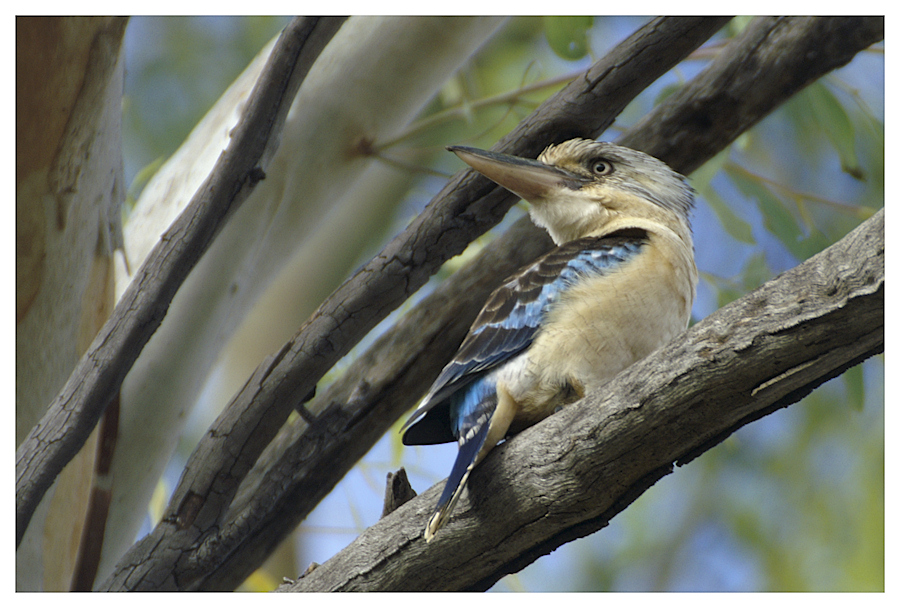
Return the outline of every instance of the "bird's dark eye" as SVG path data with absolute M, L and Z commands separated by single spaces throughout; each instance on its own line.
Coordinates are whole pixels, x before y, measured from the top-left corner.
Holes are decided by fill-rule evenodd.
M 612 172 L 613 168 L 612 164 L 608 161 L 603 159 L 592 161 L 591 166 L 591 170 L 594 175 L 601 176 L 606 175 Z

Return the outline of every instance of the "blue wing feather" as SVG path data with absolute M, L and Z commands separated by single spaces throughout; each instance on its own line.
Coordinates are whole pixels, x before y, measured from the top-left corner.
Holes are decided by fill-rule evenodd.
M 470 387 L 492 369 L 512 359 L 532 343 L 546 315 L 563 292 L 582 277 L 607 274 L 634 257 L 647 241 L 644 231 L 630 231 L 626 233 L 580 239 L 561 245 L 512 277 L 491 295 L 456 354 L 438 376 L 425 399 L 404 426 L 403 442 L 408 445 L 448 442 L 458 438 L 462 429 L 457 424 L 462 413 L 459 409 L 466 399 L 453 398 L 456 393 L 473 391 Z

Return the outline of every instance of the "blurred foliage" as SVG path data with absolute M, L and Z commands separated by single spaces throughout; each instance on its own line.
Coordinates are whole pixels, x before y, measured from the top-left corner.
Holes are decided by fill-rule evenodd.
M 567 60 L 577 60 L 585 56 L 589 51 L 589 46 L 587 34 L 593 24 L 593 17 L 563 16 L 544 17 L 544 28 L 546 39 L 554 53 Z
M 258 52 L 289 20 L 284 17 L 215 18 L 211 17 L 139 17 L 131 19 L 126 34 L 126 84 L 123 133 L 126 159 L 126 178 L 130 183 L 141 169 L 152 164 L 156 167 L 176 150 L 197 123 Z M 143 175 L 143 183 L 151 176 Z
M 884 590 L 884 360 L 877 356 L 821 387 L 803 401 L 745 427 L 706 454 L 658 482 L 604 530 L 563 547 L 496 586 L 497 590 L 790 590 L 843 591 Z M 691 176 L 699 198 L 694 218 L 697 259 L 702 278 L 693 317 L 697 320 L 837 241 L 884 205 L 884 45 L 880 45 L 803 91 Z M 438 94 L 418 122 L 392 141 L 373 142 L 377 155 L 420 176 L 404 200 L 398 201 L 396 229 L 400 229 L 462 164 L 442 149 L 449 143 L 490 147 L 542 101 L 642 24 L 645 18 L 514 17 Z M 128 63 L 126 142 L 132 172 L 170 154 L 221 92 L 285 21 L 271 18 L 187 19 L 133 19 L 128 36 L 141 35 L 142 61 Z M 455 447 L 403 448 L 395 431 L 381 441 L 299 529 L 300 570 L 311 560 L 323 562 L 379 517 L 385 472 L 404 465 L 419 492 L 446 477 Z M 733 19 L 708 45 L 655 83 L 628 107 L 603 139 L 611 140 L 703 68 L 728 39 L 747 25 L 748 18 Z M 523 211 L 516 208 L 504 224 L 475 242 L 463 256 L 448 263 L 430 285 L 449 274 Z M 297 571 L 256 575 L 247 588 L 297 575 Z M 402 313 L 402 309 L 377 327 L 374 336 Z M 428 292 L 425 287 L 404 309 Z

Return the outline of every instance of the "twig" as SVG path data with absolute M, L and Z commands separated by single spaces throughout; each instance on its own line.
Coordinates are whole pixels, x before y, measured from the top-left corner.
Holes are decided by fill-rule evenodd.
M 383 509 L 381 517 L 385 517 L 410 500 L 418 495 L 410 485 L 405 469 L 401 467 L 396 473 L 388 473 L 387 475 Z

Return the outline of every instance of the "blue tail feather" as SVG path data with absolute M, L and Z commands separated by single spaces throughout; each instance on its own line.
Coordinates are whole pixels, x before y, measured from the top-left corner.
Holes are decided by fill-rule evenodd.
M 472 439 L 460 445 L 458 454 L 453 466 L 442 494 L 436 506 L 436 511 L 440 510 L 449 503 L 453 495 L 460 486 L 463 479 L 469 467 L 475 460 L 487 436 L 489 425 L 485 422 Z
M 483 416 L 477 425 L 471 428 L 469 433 L 462 435 L 468 439 L 461 439 L 458 454 L 440 498 L 426 528 L 425 538 L 428 542 L 441 526 L 454 507 L 466 483 L 471 468 L 483 446 L 487 437 L 490 426 L 490 416 Z

